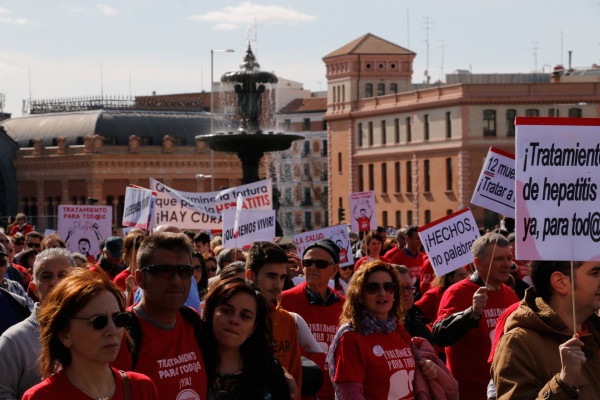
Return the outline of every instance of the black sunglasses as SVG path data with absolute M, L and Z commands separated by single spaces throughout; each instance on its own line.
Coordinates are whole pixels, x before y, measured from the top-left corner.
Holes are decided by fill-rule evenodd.
M 41 246 L 41 244 L 39 243 L 33 243 L 29 242 L 31 243 L 27 243 L 27 247 L 34 248 L 40 248 Z
M 308 268 L 314 265 L 319 269 L 324 269 L 328 267 L 330 265 L 332 265 L 329 261 L 323 260 L 303 259 L 302 262 L 303 267 Z
M 158 264 L 156 265 L 152 265 L 141 268 L 140 270 L 147 272 L 154 276 L 169 280 L 173 278 L 176 273 L 180 279 L 189 279 L 193 275 L 193 271 L 194 267 L 188 264 L 180 265 Z
M 386 282 L 381 285 L 380 283 L 376 282 L 369 282 L 365 284 L 364 288 L 366 293 L 371 294 L 377 294 L 382 287 L 383 287 L 384 292 L 388 294 L 392 294 L 395 293 L 396 287 L 396 285 L 392 282 Z
M 81 317 L 72 317 L 72 319 L 82 320 L 86 320 L 91 322 L 93 328 L 97 330 L 102 330 L 107 326 L 109 317 L 106 315 L 95 315 L 87 318 Z M 131 314 L 124 312 L 121 312 L 114 314 L 110 317 L 116 327 L 121 328 L 127 325 L 131 318 Z
M 348 265 L 350 266 L 339 267 L 340 270 L 345 271 L 348 269 L 352 269 L 354 267 L 352 266 Z

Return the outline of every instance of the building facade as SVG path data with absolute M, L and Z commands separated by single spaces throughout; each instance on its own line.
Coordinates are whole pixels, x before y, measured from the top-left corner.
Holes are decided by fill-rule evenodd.
M 374 190 L 378 224 L 384 226 L 423 225 L 466 207 L 471 207 L 479 225 L 491 228 L 498 223 L 499 216 L 469 203 L 489 147 L 494 146 L 514 154 L 515 116 L 555 116 L 598 117 L 600 110 L 600 84 L 595 76 L 585 80 L 571 81 L 567 78 L 556 79 L 548 73 L 545 82 L 539 82 L 539 75 L 521 78 L 521 83 L 493 83 L 495 79 L 487 79 L 487 83 L 459 83 L 412 90 L 411 83 L 413 53 L 369 33 L 322 58 L 327 66 L 328 94 L 326 119 L 328 128 L 328 180 L 330 184 L 329 217 L 332 224 L 342 222 L 349 223 L 354 213 L 349 208 L 349 193 Z M 338 209 L 344 209 L 345 219 L 338 222 Z

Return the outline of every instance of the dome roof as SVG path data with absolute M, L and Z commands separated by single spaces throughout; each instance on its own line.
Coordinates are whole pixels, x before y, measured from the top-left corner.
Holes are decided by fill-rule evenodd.
M 105 142 L 114 145 L 128 145 L 130 135 L 136 135 L 142 138 L 147 144 L 156 145 L 162 145 L 162 140 L 165 135 L 169 135 L 179 140 L 180 145 L 194 146 L 196 135 L 205 135 L 210 133 L 210 113 L 201 112 L 155 111 L 131 110 L 94 110 L 58 113 L 38 114 L 4 120 L 0 124 L 5 129 L 6 133 L 22 147 L 32 147 L 34 138 L 41 138 L 43 146 L 51 146 L 56 145 L 56 138 L 65 137 L 68 145 L 83 144 L 83 137 L 97 134 L 106 138 Z M 215 131 L 237 129 L 237 122 L 226 119 L 221 116 L 214 116 Z

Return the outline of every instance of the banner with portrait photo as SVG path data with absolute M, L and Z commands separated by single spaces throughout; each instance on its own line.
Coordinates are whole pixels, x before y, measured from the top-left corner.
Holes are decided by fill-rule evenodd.
M 375 230 L 377 229 L 377 221 L 374 191 L 367 191 L 365 192 L 357 192 L 349 194 L 349 200 L 351 227 L 352 232 L 365 232 Z
M 100 244 L 102 240 L 112 236 L 112 206 L 106 206 L 66 205 L 58 205 L 58 233 L 65 241 L 68 250 L 74 252 L 78 252 L 86 256 L 91 256 L 97 259 L 100 253 Z
M 302 256 L 306 248 L 311 244 L 319 240 L 326 239 L 332 240 L 340 249 L 339 259 L 340 257 L 339 266 L 342 267 L 348 265 L 354 265 L 354 262 L 352 250 L 352 245 L 349 238 L 348 226 L 344 224 L 343 225 L 339 225 L 301 233 L 294 235 L 294 238 L 297 249 L 298 255 Z

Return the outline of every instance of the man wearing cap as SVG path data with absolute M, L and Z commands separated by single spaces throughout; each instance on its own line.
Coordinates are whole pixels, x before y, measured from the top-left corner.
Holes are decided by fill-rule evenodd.
M 40 329 L 37 314 L 39 310 L 39 303 L 35 303 L 35 308 L 28 318 L 8 329 L 0 338 L 0 385 L 0 399 L 21 399 L 25 391 L 37 384 L 42 380 L 39 357 L 41 352 Z M 60 248 L 51 248 L 45 250 L 36 256 L 33 267 L 33 280 L 31 285 L 35 287 L 41 303 L 55 285 L 66 275 L 69 268 L 75 266 L 75 262 L 71 254 L 68 250 Z
M 339 248 L 332 240 L 324 239 L 313 243 L 306 248 L 303 254 L 302 263 L 304 274 L 307 281 L 282 293 L 281 308 L 299 314 L 306 322 L 310 328 L 313 335 L 324 353 L 310 353 L 308 357 L 320 366 L 325 378 L 322 387 L 317 394 L 319 400 L 334 400 L 334 392 L 325 367 L 325 356 L 339 326 L 339 322 L 345 298 L 328 286 L 329 280 L 334 276 L 338 269 L 339 257 Z
M 112 236 L 105 240 L 105 246 L 98 264 L 111 278 L 113 281 L 120 272 L 126 268 L 123 262 L 123 238 L 116 236 Z

